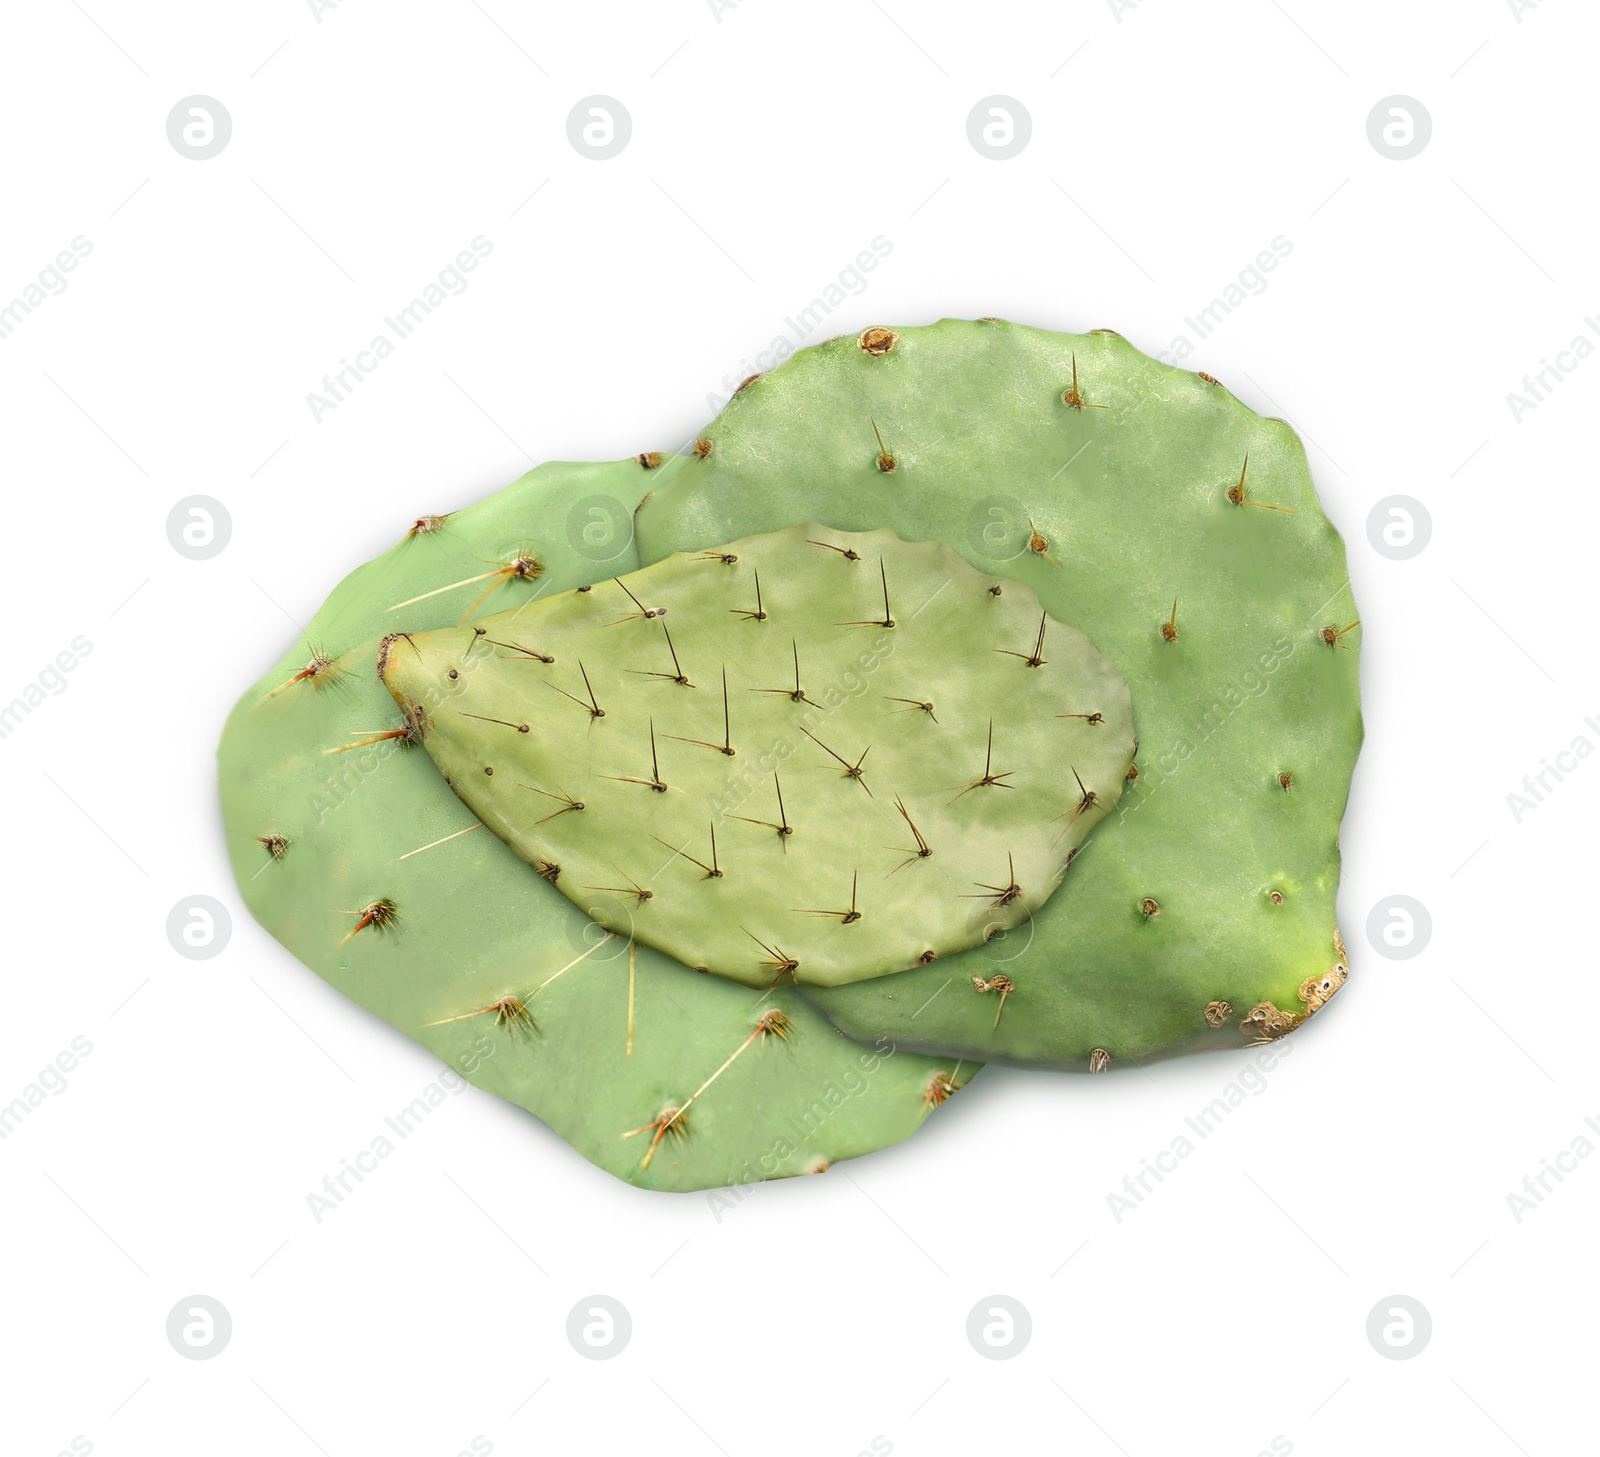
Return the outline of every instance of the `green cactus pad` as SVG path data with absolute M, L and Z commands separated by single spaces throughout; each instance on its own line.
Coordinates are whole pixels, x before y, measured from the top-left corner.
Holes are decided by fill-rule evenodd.
M 468 815 L 411 735 L 373 669 L 381 633 L 452 623 L 487 585 L 496 589 L 484 606 L 570 588 L 635 564 L 627 519 L 642 490 L 680 467 L 672 458 L 656 470 L 638 463 L 545 466 L 480 504 L 427 525 L 341 583 L 291 652 L 239 701 L 222 736 L 219 766 L 228 845 L 243 898 L 262 925 L 325 980 L 424 1044 L 470 1081 L 533 1112 L 600 1168 L 646 1188 L 683 1191 L 814 1171 L 907 1137 L 976 1068 L 846 1041 L 792 991 L 756 1003 L 747 990 L 690 969 L 597 927 Z M 522 557 L 538 559 L 540 572 L 509 573 L 434 592 Z M 781 1032 L 757 1030 L 773 1008 L 787 1019 Z M 696 1091 L 736 1052 L 735 1062 L 696 1098 Z M 688 1109 L 663 1130 L 664 1113 Z
M 832 985 L 904 970 L 982 943 L 1027 921 L 1054 890 L 1088 832 L 1117 804 L 1133 750 L 1128 688 L 1082 634 L 1046 616 L 1026 585 L 1002 587 L 940 544 L 801 526 L 673 558 L 590 590 L 560 594 L 460 627 L 391 639 L 381 674 L 449 783 L 471 811 L 606 928 L 748 986 Z
M 980 569 L 1028 583 L 1049 612 L 1080 625 L 1133 688 L 1139 775 L 1054 897 L 1024 929 L 980 950 L 920 969 L 808 994 L 850 1035 L 985 1059 L 1082 1068 L 1281 1035 L 1323 1004 L 1346 976 L 1334 915 L 1339 869 L 1337 833 L 1362 732 L 1357 690 L 1358 632 L 1340 538 L 1320 509 L 1300 441 L 1285 422 L 1260 418 L 1213 380 L 1156 363 L 1112 332 L 1067 336 L 995 321 L 946 320 L 927 328 L 871 331 L 806 350 L 743 389 L 704 433 L 694 457 L 636 516 L 646 561 L 806 520 L 845 530 L 884 526 L 907 538 L 944 540 Z M 997 1021 L 996 977 L 1006 1004 Z

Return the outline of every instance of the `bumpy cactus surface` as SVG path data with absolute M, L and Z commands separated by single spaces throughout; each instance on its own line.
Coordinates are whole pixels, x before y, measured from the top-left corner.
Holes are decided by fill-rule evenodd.
M 228 845 L 243 896 L 258 921 L 320 976 L 431 1049 L 473 1082 L 531 1110 L 601 1168 L 650 1189 L 687 1190 L 808 1172 L 905 1138 L 976 1068 L 846 1041 L 791 990 L 762 999 L 598 927 L 466 812 L 426 755 L 374 671 L 382 637 L 452 625 L 466 612 L 530 602 L 635 567 L 628 517 L 641 494 L 683 465 L 651 458 L 611 465 L 546 465 L 490 499 L 453 515 L 421 517 L 397 546 L 341 583 L 288 655 L 238 702 L 218 751 Z
M 693 457 L 636 515 L 646 561 L 803 521 L 947 542 L 978 568 L 1029 584 L 1050 613 L 1081 626 L 1132 687 L 1139 747 L 1134 781 L 1049 902 L 1022 927 L 980 949 L 899 974 L 806 993 L 851 1035 L 975 1058 L 1094 1069 L 1182 1049 L 1232 1046 L 1284 1034 L 1323 1004 L 1345 980 L 1344 949 L 1335 926 L 1339 825 L 1362 732 L 1357 693 L 1358 628 L 1340 538 L 1319 507 L 1301 443 L 1286 423 L 1257 416 L 1214 380 L 1155 363 L 1113 332 L 1069 336 L 992 321 L 945 321 L 923 329 L 874 329 L 806 350 L 745 386 L 700 438 Z
M 1047 616 L 1028 586 L 978 573 L 947 547 L 893 536 L 796 527 L 676 557 L 592 588 L 556 594 L 466 625 L 388 639 L 380 670 L 404 717 L 469 809 L 605 928 L 750 986 L 833 985 L 929 963 L 1022 925 L 1048 898 L 1091 829 L 1116 806 L 1133 754 L 1129 689 L 1081 633 Z

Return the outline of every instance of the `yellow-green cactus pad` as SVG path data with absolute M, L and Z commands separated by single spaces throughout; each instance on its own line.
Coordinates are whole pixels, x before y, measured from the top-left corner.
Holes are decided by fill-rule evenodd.
M 1048 616 L 1030 587 L 977 572 L 945 545 L 904 542 L 889 532 L 843 533 L 812 526 L 716 545 L 586 589 L 550 596 L 463 626 L 389 639 L 381 674 L 424 746 L 468 808 L 602 926 L 747 986 L 835 985 L 921 966 L 1011 931 L 1039 912 L 1089 833 L 1117 804 L 1134 749 L 1128 687 L 1083 634 Z

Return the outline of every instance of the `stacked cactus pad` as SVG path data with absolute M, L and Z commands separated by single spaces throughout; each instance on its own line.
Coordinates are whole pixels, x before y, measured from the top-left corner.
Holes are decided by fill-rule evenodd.
M 234 708 L 219 751 L 227 836 L 241 890 L 262 925 L 322 976 L 485 1087 L 531 1110 L 600 1167 L 646 1188 L 682 1191 L 813 1171 L 905 1138 L 986 1062 L 1097 1072 L 1178 1052 L 1235 1048 L 1286 1035 L 1327 1002 L 1347 976 L 1335 915 L 1341 817 L 1360 740 L 1357 621 L 1339 537 L 1320 509 L 1300 442 L 1285 423 L 1256 416 L 1214 380 L 1156 363 L 1109 331 L 1067 336 L 984 319 L 829 340 L 746 384 L 686 454 L 543 466 L 476 507 L 417 519 L 396 547 L 343 581 L 290 652 Z

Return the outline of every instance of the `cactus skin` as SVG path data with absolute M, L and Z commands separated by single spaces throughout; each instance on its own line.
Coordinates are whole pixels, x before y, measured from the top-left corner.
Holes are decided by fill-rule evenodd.
M 387 632 L 440 626 L 466 617 L 508 609 L 535 597 L 573 588 L 637 566 L 637 555 L 628 515 L 649 492 L 669 483 L 684 463 L 681 457 L 663 456 L 653 469 L 634 459 L 613 463 L 551 462 L 537 467 L 493 495 L 460 511 L 414 518 L 396 546 L 345 576 L 312 619 L 305 636 L 282 660 L 283 680 L 317 650 L 343 654 Z M 502 571 L 529 550 L 540 565 L 537 575 L 520 576 Z M 460 584 L 395 611 L 405 600 L 450 584 Z
M 1035 594 L 1019 584 L 1002 593 L 944 545 L 902 542 L 888 532 L 849 534 L 797 527 L 673 558 L 587 592 L 564 593 L 462 626 L 390 640 L 380 673 L 424 746 L 468 808 L 533 866 L 560 865 L 556 885 L 604 927 L 748 986 L 832 985 L 904 970 L 974 946 L 1027 921 L 1056 887 L 1085 836 L 1116 805 L 1133 753 L 1129 689 L 1080 632 L 1044 618 Z
M 600 1168 L 641 1187 L 680 1192 L 814 1171 L 906 1138 L 975 1067 L 847 1042 L 793 992 L 777 992 L 757 1008 L 749 991 L 688 968 L 602 932 L 465 812 L 423 752 L 410 743 L 392 699 L 371 670 L 381 633 L 451 624 L 487 583 L 430 596 L 395 614 L 393 604 L 486 570 L 532 545 L 543 567 L 539 578 L 505 578 L 485 607 L 574 586 L 636 564 L 625 534 L 619 554 L 602 560 L 574 548 L 563 527 L 573 508 L 596 494 L 634 505 L 640 492 L 679 466 L 671 457 L 656 471 L 635 464 L 543 466 L 493 497 L 413 536 L 345 579 L 312 621 L 307 635 L 236 706 L 221 739 L 219 767 L 228 846 L 243 899 L 268 931 L 323 978 L 433 1051 L 470 1081 L 533 1112 Z M 757 1017 L 775 1006 L 790 1020 L 786 1039 L 760 1038 L 739 1056 L 739 1067 L 707 1089 L 645 1164 L 651 1133 L 626 1136 L 682 1103 L 749 1037 Z M 309 658 L 328 667 L 300 679 Z M 345 754 L 327 751 L 372 740 Z
M 945 540 L 980 568 L 1028 582 L 1051 612 L 1081 625 L 1133 688 L 1141 772 L 1057 894 L 1020 936 L 897 976 L 806 992 L 849 1035 L 993 1061 L 1083 1069 L 1283 1035 L 1337 992 L 1347 972 L 1335 922 L 1337 833 L 1361 736 L 1355 619 L 1340 538 L 1320 510 L 1300 441 L 1284 422 L 1259 418 L 1214 381 L 1157 363 L 1111 332 L 1066 336 L 997 321 L 946 320 L 932 326 L 843 338 L 803 351 L 744 389 L 703 434 L 708 448 L 636 514 L 644 560 L 807 519 L 843 530 L 885 526 L 908 538 Z M 999 972 L 1011 979 L 1004 1016 L 994 1022 L 995 994 L 976 989 Z

